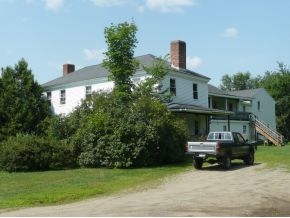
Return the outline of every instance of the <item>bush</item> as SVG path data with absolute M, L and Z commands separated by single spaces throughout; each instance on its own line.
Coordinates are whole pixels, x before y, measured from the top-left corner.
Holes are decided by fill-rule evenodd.
M 53 169 L 61 168 L 70 166 L 74 165 L 72 156 L 71 151 L 64 143 L 33 135 L 18 135 L 9 138 L 1 143 L 0 166 L 1 169 L 9 172 L 16 171 L 35 171 Z
M 176 162 L 182 160 L 184 156 L 184 145 L 187 139 L 187 133 L 184 123 L 170 113 L 164 104 L 148 96 L 141 96 L 132 100 L 126 104 L 120 104 L 113 94 L 107 94 L 105 99 L 103 95 L 99 95 L 93 99 L 92 112 L 87 116 L 86 125 L 78 129 L 72 139 L 74 150 L 79 152 L 79 165 L 87 167 L 98 167 L 102 166 L 109 167 L 128 167 L 145 166 L 170 163 Z

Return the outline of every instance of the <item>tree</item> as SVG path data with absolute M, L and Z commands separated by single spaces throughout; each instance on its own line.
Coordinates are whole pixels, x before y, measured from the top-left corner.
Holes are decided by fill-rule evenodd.
M 42 120 L 44 120 L 46 116 L 48 116 L 50 111 L 48 103 L 42 98 L 43 89 L 34 79 L 32 72 L 28 67 L 28 63 L 22 58 L 14 68 L 10 67 L 6 67 L 5 69 L 2 69 L 0 80 L 0 118 L 1 122 L 0 131 L 0 140 L 8 136 L 13 136 L 19 133 L 36 133 L 38 130 L 38 126 Z
M 168 60 L 168 56 L 164 56 L 166 57 L 161 57 L 154 60 L 151 66 L 147 67 L 146 66 L 142 66 L 144 70 L 148 75 L 148 77 L 141 83 L 137 84 L 134 88 L 134 94 L 138 96 L 142 96 L 142 95 L 154 97 L 162 102 L 167 102 L 171 101 L 171 99 L 172 95 L 170 93 L 168 89 L 162 89 L 162 81 L 164 78 L 168 73 L 170 69 L 170 68 L 167 61 Z
M 130 94 L 132 90 L 133 84 L 131 80 L 131 76 L 135 73 L 138 67 L 138 63 L 134 58 L 134 48 L 136 47 L 136 43 L 138 42 L 136 37 L 137 27 L 134 23 L 130 24 L 126 22 L 115 25 L 111 24 L 111 26 L 105 28 L 105 37 L 108 48 L 107 52 L 104 53 L 106 57 L 103 62 L 103 66 L 108 69 L 109 73 L 109 78 L 115 82 L 114 90 L 115 92 L 125 94 Z
M 262 77 L 258 76 L 255 78 L 253 78 L 249 72 L 244 72 L 246 73 L 240 72 L 237 73 L 231 76 L 227 74 L 222 77 L 222 83 L 219 87 L 223 90 L 232 91 L 249 89 L 253 89 L 258 88 L 261 78 Z

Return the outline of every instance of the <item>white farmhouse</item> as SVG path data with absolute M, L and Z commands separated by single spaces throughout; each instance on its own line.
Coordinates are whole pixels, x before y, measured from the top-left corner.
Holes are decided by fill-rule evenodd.
M 239 91 L 235 92 L 226 92 L 208 84 L 210 78 L 187 69 L 186 66 L 186 42 L 178 40 L 171 42 L 171 57 L 170 70 L 167 75 L 163 80 L 161 85 L 163 89 L 169 89 L 173 96 L 172 102 L 167 104 L 168 108 L 179 116 L 184 118 L 187 124 L 189 132 L 193 139 L 198 140 L 199 137 L 205 135 L 211 130 L 231 130 L 241 132 L 248 139 L 253 139 L 257 134 L 253 119 L 249 119 L 250 114 L 255 118 L 265 121 L 270 128 L 275 130 L 276 126 L 275 117 L 275 102 L 264 89 Z M 114 83 L 108 80 L 108 72 L 101 64 L 85 67 L 75 71 L 75 66 L 71 64 L 63 64 L 63 76 L 43 84 L 45 93 L 54 113 L 60 115 L 66 115 L 72 112 L 81 102 L 85 98 L 93 92 L 102 91 L 110 91 L 114 88 Z M 156 59 L 154 55 L 148 54 L 136 58 L 142 66 L 151 66 Z M 148 76 L 141 66 L 136 72 L 132 78 L 133 82 L 137 83 L 143 80 Z

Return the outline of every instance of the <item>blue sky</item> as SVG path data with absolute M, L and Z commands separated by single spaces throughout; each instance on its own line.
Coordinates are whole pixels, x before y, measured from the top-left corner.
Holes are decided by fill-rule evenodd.
M 131 22 L 133 18 L 138 28 L 137 36 L 138 44 L 135 50 L 135 56 L 149 54 L 164 56 L 170 52 L 170 42 L 174 40 L 184 40 L 187 44 L 187 68 L 211 78 L 210 84 L 219 85 L 222 75 L 249 71 L 253 76 L 264 75 L 264 71 L 277 69 L 277 61 L 290 65 L 290 19 L 289 14 L 290 0 L 134 0 L 0 0 L 0 67 L 13 66 L 22 58 L 28 61 L 36 80 L 41 84 L 62 75 L 62 63 L 74 63 L 77 69 L 102 62 L 102 54 L 107 48 L 104 37 L 104 28 L 124 21 Z

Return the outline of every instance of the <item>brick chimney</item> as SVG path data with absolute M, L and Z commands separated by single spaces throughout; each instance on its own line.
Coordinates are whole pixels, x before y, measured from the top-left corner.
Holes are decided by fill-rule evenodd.
M 178 69 L 186 69 L 186 44 L 185 42 L 180 40 L 176 40 L 171 42 L 171 66 Z
M 67 75 L 75 71 L 75 65 L 71 64 L 63 64 L 63 76 Z

